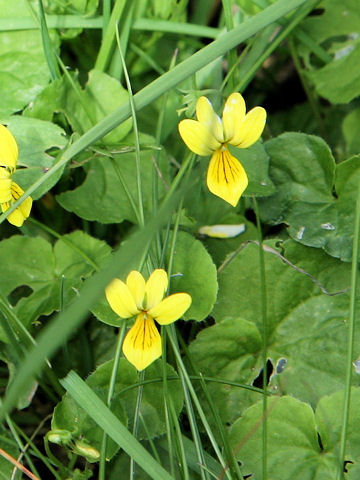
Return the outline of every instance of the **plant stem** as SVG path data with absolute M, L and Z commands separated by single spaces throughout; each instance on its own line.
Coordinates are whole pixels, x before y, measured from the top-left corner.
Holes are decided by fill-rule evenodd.
M 121 353 L 121 349 L 123 341 L 125 335 L 126 325 L 124 321 L 118 336 L 118 339 L 115 353 L 113 366 L 110 380 L 108 393 L 107 400 L 107 405 L 110 409 L 113 395 L 115 389 L 116 379 L 119 364 Z M 106 456 L 107 436 L 105 432 L 103 434 L 101 450 L 101 455 L 99 469 L 99 480 L 105 480 Z
M 140 407 L 141 405 L 143 390 L 143 385 L 138 386 L 138 391 L 135 409 L 134 418 L 133 430 L 132 433 L 135 438 L 137 437 L 139 422 Z M 134 480 L 135 476 L 135 465 L 133 457 L 131 457 L 130 460 L 130 480 Z M 144 381 L 145 375 L 145 370 L 142 370 L 139 374 L 139 380 L 140 382 Z
M 348 332 L 347 346 L 346 367 L 346 378 L 344 398 L 344 406 L 340 445 L 339 466 L 339 480 L 343 479 L 344 465 L 346 449 L 346 440 L 349 420 L 351 399 L 351 387 L 353 368 L 353 360 L 354 340 L 355 328 L 356 306 L 357 287 L 358 275 L 359 242 L 360 238 L 360 183 L 358 183 L 358 188 L 356 206 L 352 257 L 351 280 L 351 287 Z
M 253 197 L 253 202 L 256 220 L 258 239 L 259 264 L 260 286 L 260 294 L 262 322 L 262 331 L 263 375 L 263 412 L 262 435 L 262 447 L 263 453 L 262 460 L 263 474 L 262 479 L 267 480 L 267 383 L 268 379 L 267 370 L 267 302 L 266 287 L 265 264 L 262 240 L 262 234 L 259 210 L 256 197 Z

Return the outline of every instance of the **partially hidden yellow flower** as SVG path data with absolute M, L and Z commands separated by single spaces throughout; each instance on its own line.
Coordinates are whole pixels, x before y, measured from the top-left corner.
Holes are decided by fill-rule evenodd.
M 168 276 L 164 269 L 155 269 L 146 282 L 141 273 L 137 271 L 130 271 L 125 283 L 119 279 L 114 279 L 107 287 L 105 292 L 107 300 L 116 314 L 123 319 L 137 316 L 134 324 L 126 335 L 122 348 L 125 356 L 139 371 L 144 369 L 162 355 L 162 346 L 161 337 L 155 324 L 154 320 L 161 325 L 168 325 L 180 318 L 190 306 L 192 301 L 191 296 L 186 293 L 175 293 L 163 299 L 168 286 Z
M 2 212 L 4 212 L 9 209 L 12 204 L 21 197 L 24 193 L 22 189 L 16 182 L 12 181 L 11 176 L 16 169 L 18 154 L 18 147 L 15 139 L 6 126 L 0 124 L 0 204 Z M 23 223 L 30 214 L 32 203 L 31 197 L 27 197 L 7 218 L 10 223 L 18 227 L 22 226 Z
M 12 174 L 15 171 L 17 163 L 18 155 L 18 147 L 15 139 L 8 128 L 0 124 L 0 166 L 7 167 Z
M 223 111 L 222 119 L 214 112 L 211 102 L 203 96 L 198 99 L 196 106 L 196 112 L 197 120 L 186 119 L 181 121 L 178 126 L 181 137 L 189 149 L 198 155 L 205 156 L 212 154 L 207 174 L 207 185 L 210 191 L 235 207 L 248 184 L 248 177 L 241 163 L 229 152 L 228 144 L 241 148 L 248 148 L 259 139 L 265 126 L 266 112 L 262 107 L 255 107 L 247 113 L 244 99 L 240 93 L 232 93 L 226 101 Z

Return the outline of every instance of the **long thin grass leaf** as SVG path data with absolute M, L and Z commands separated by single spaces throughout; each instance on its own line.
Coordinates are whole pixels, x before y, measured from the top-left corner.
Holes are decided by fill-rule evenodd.
M 108 23 L 106 33 L 105 33 L 95 65 L 95 69 L 105 71 L 106 68 L 109 62 L 111 53 L 114 45 L 115 39 L 115 27 L 120 20 L 125 10 L 128 0 L 116 0 Z
M 38 0 L 39 11 L 40 23 L 40 27 L 43 46 L 45 57 L 48 65 L 52 80 L 60 78 L 60 70 L 57 61 L 56 56 L 54 52 L 47 25 L 42 0 Z

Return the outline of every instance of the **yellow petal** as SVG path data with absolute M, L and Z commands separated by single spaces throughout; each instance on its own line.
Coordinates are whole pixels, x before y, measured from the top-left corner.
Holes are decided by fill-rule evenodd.
M 123 352 L 128 361 L 132 364 L 139 370 L 143 370 L 162 355 L 162 347 L 161 338 L 153 319 L 151 316 L 145 313 L 141 312 L 138 316 L 134 324 L 126 336 L 123 345 Z
M 0 125 L 0 166 L 7 167 L 12 171 L 16 170 L 16 165 L 18 157 L 18 147 L 15 139 L 8 128 L 3 125 Z
M 145 282 L 144 278 L 140 272 L 136 271 L 131 271 L 127 277 L 126 281 L 126 285 L 127 285 L 135 301 L 137 307 L 140 311 L 143 307 L 145 291 Z
M 158 323 L 162 325 L 166 325 L 171 323 L 175 321 L 181 317 L 191 305 L 192 299 L 190 295 L 186 293 L 175 293 L 177 294 L 170 295 L 149 311 L 149 313 Z
M 125 283 L 118 279 L 115 279 L 106 287 L 105 292 L 107 300 L 113 310 L 119 317 L 124 318 L 129 318 L 139 313 L 139 311 L 137 307 L 133 296 L 129 288 Z
M 207 185 L 210 191 L 235 207 L 237 204 L 240 197 L 248 185 L 248 179 L 245 170 L 237 159 L 231 155 L 227 149 L 223 148 L 216 151 L 212 157 L 209 166 L 207 174 Z
M 239 126 L 238 130 L 231 141 L 229 143 L 239 148 L 246 148 L 250 146 L 256 142 L 260 137 L 262 133 L 265 126 L 266 118 L 266 112 L 264 108 L 260 107 L 256 107 L 249 111 L 246 115 L 243 121 Z
M 219 148 L 220 144 L 213 135 L 211 131 L 203 124 L 195 120 L 185 119 L 180 122 L 178 126 L 179 132 L 184 142 L 190 150 L 198 155 L 204 156 L 209 155 L 218 148 Z
M 224 137 L 226 142 L 231 142 L 237 131 L 239 133 L 239 128 L 243 121 L 245 117 L 246 109 L 245 101 L 240 93 L 232 93 L 228 98 L 224 106 L 222 119 L 224 128 Z
M 11 188 L 12 180 L 11 180 L 9 171 L 4 168 L 0 167 L 0 203 L 10 202 L 11 198 Z
M 152 273 L 146 283 L 145 288 L 145 309 L 148 310 L 157 305 L 163 298 L 167 289 L 168 285 L 168 277 L 166 271 L 162 269 L 155 269 Z
M 15 226 L 20 227 L 22 226 L 25 220 L 29 217 L 32 205 L 32 197 L 27 197 L 21 204 L 21 205 L 12 212 L 7 218 L 8 221 Z M 11 201 L 9 202 L 2 203 L 1 206 L 3 212 L 7 211 L 12 203 L 18 200 L 24 193 L 24 192 L 20 186 L 14 182 L 11 182 Z
M 218 115 L 216 115 L 214 111 L 211 102 L 205 97 L 203 96 L 198 99 L 196 106 L 196 115 L 199 122 L 207 127 L 214 137 L 220 142 L 224 142 L 223 127 L 222 122 Z

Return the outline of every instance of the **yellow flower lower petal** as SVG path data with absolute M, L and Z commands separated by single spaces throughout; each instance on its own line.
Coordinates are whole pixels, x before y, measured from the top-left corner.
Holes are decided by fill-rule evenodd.
M 235 207 L 237 204 L 240 197 L 248 185 L 248 178 L 244 169 L 238 160 L 230 154 L 229 150 L 223 148 L 216 151 L 212 157 L 208 168 L 207 177 L 207 185 L 210 191 Z
M 5 168 L 0 167 L 0 203 L 3 203 L 8 202 L 12 199 L 11 192 L 11 188 L 12 180 L 11 180 L 9 171 Z
M 8 167 L 12 171 L 16 170 L 16 166 L 18 157 L 18 147 L 15 139 L 8 128 L 3 125 L 0 125 L 0 166 Z
M 15 226 L 20 227 L 22 226 L 25 220 L 29 217 L 32 205 L 32 197 L 27 197 L 21 204 L 21 205 L 12 212 L 7 218 L 8 221 Z M 1 208 L 3 212 L 7 211 L 12 203 L 19 199 L 24 193 L 21 187 L 15 182 L 11 182 L 11 202 L 6 202 L 1 204 Z
M 162 355 L 162 346 L 161 337 L 151 316 L 145 313 L 141 312 L 138 316 L 134 324 L 126 336 L 123 345 L 123 352 L 128 361 L 132 364 L 139 370 L 143 370 Z
M 238 132 L 237 132 L 229 143 L 239 148 L 246 148 L 250 146 L 256 142 L 260 137 L 262 133 L 265 126 L 266 118 L 266 112 L 264 108 L 260 107 L 256 107 L 249 111 L 246 115 L 243 121 L 239 126 Z
M 167 289 L 168 285 L 168 277 L 166 271 L 162 269 L 155 269 L 152 273 L 146 283 L 145 288 L 145 309 L 148 310 L 157 305 L 163 298 Z
M 133 296 L 129 288 L 125 283 L 118 279 L 115 279 L 106 287 L 105 292 L 107 300 L 113 310 L 119 317 L 124 318 L 129 318 L 139 313 L 139 309 L 137 307 Z
M 126 285 L 127 285 L 135 301 L 137 307 L 140 311 L 143 307 L 144 298 L 145 292 L 145 280 L 141 273 L 137 271 L 131 271 L 127 277 L 126 281 Z
M 244 99 L 240 93 L 232 93 L 228 98 L 225 104 L 223 111 L 222 119 L 224 131 L 224 137 L 226 142 L 231 141 L 239 130 L 240 126 L 244 120 L 246 111 L 246 107 Z
M 211 102 L 205 97 L 203 96 L 198 99 L 196 106 L 196 115 L 199 122 L 207 127 L 216 139 L 220 142 L 224 141 L 222 120 L 219 117 L 214 111 Z
M 190 150 L 198 155 L 204 156 L 209 155 L 215 151 L 221 145 L 208 128 L 203 124 L 195 120 L 185 119 L 180 122 L 178 126 L 180 134 L 184 142 Z
M 169 296 L 163 300 L 157 305 L 148 312 L 158 323 L 162 325 L 166 325 L 171 323 L 175 321 L 181 317 L 191 305 L 192 299 L 190 295 L 186 293 L 177 293 Z

